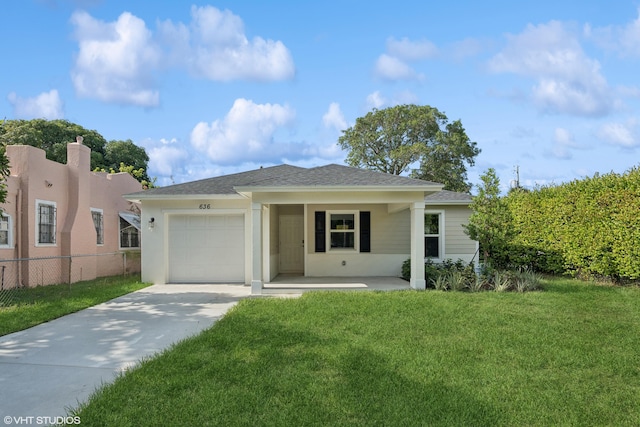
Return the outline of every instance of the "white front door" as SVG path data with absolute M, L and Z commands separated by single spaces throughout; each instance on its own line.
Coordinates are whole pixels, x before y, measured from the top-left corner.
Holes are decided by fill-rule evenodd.
M 279 268 L 280 273 L 287 273 L 304 274 L 304 222 L 303 215 L 280 215 L 279 220 L 280 247 Z

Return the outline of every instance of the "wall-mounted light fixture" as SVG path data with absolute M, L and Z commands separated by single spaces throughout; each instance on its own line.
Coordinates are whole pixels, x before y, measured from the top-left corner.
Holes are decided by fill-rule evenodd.
M 154 228 L 155 224 L 155 218 L 153 217 L 152 216 L 148 222 L 148 227 L 151 231 Z

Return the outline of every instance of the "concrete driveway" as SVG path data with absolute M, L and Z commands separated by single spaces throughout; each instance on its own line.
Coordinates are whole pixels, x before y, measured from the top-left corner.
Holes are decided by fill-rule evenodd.
M 142 359 L 165 349 L 172 344 L 208 328 L 241 299 L 250 296 L 250 287 L 239 285 L 154 285 L 136 292 L 26 330 L 0 337 L 0 415 L 5 424 L 37 424 L 37 417 L 58 417 L 87 399 L 92 392 L 102 384 L 113 380 L 118 373 L 134 365 Z
M 174 343 L 196 334 L 209 327 L 241 299 L 250 296 L 251 286 L 235 285 L 181 285 L 154 285 L 110 301 L 16 333 L 0 337 L 0 415 L 5 425 L 36 425 L 39 417 L 63 417 L 103 384 L 113 381 L 118 374 L 145 358 L 162 351 Z M 313 278 L 279 276 L 275 281 L 265 285 L 264 296 L 295 297 L 312 290 L 396 290 L 409 289 L 408 282 L 401 279 L 385 277 Z

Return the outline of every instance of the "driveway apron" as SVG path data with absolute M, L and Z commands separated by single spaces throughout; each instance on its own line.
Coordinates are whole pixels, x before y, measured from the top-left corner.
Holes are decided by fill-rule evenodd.
M 152 356 L 173 344 L 208 328 L 240 300 L 250 295 L 250 287 L 239 285 L 155 285 L 23 331 L 0 337 L 0 414 L 5 421 L 10 417 L 15 420 L 43 417 L 61 417 L 84 401 L 101 385 L 113 381 L 119 373 L 135 365 L 142 359 Z

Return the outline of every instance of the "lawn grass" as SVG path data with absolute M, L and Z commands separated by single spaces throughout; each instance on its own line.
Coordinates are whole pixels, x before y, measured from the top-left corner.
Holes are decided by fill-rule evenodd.
M 150 284 L 141 283 L 139 274 L 132 276 L 115 276 L 68 284 L 63 284 L 16 289 L 7 291 L 12 293 L 11 305 L 0 307 L 0 336 L 19 331 L 92 306 L 145 287 Z
M 413 291 L 383 292 L 313 292 L 296 299 L 255 298 L 243 300 L 211 328 L 147 361 L 97 392 L 75 414 L 81 417 L 83 426 L 153 426 L 158 425 L 289 426 L 324 425 L 387 426 L 576 426 L 640 426 L 640 289 L 598 286 L 568 279 L 545 280 L 543 292 L 523 293 Z

